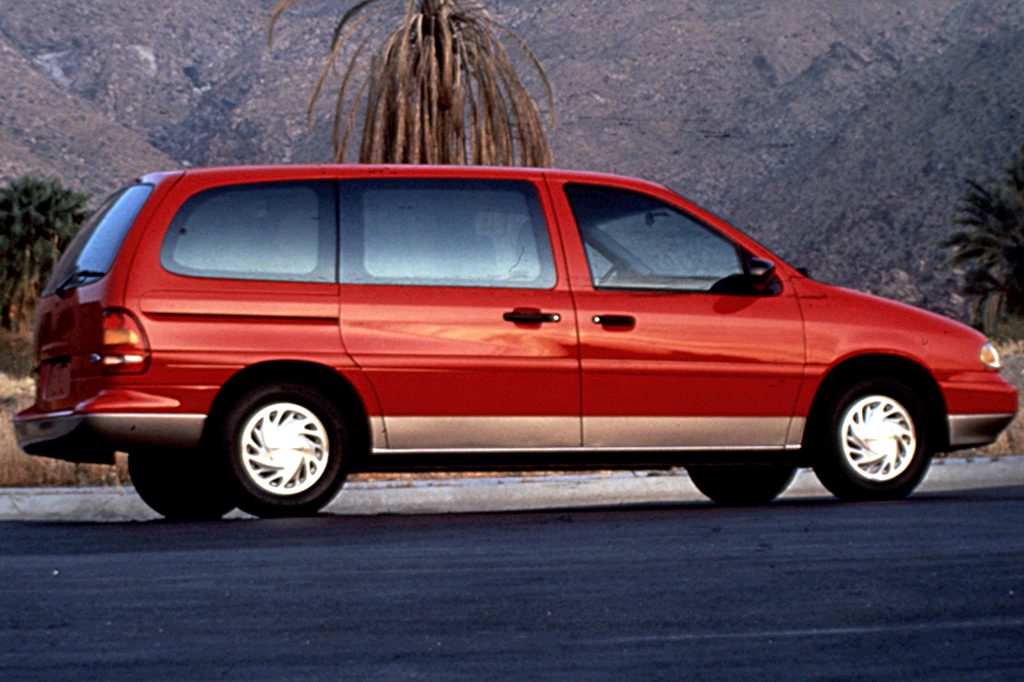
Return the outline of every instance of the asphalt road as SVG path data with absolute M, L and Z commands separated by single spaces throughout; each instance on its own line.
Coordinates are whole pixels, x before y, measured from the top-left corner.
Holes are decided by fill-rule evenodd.
M 841 504 L 829 499 L 795 499 L 756 509 L 726 509 L 699 502 L 543 512 L 448 515 L 337 516 L 275 521 L 233 520 L 207 524 L 0 522 L 0 679 L 430 679 L 545 678 L 600 679 L 1024 679 L 1024 485 L 998 488 L 927 493 L 899 503 Z

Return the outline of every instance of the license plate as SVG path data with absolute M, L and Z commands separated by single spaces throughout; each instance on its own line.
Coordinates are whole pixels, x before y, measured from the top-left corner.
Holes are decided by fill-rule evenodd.
M 45 364 L 42 378 L 43 390 L 43 399 L 47 401 L 56 401 L 65 398 L 69 395 L 71 378 L 70 364 L 69 362 Z

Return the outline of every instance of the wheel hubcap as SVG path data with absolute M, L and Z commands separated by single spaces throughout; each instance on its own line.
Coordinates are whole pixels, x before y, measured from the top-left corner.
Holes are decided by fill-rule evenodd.
M 241 431 L 241 453 L 243 468 L 255 485 L 266 492 L 282 496 L 295 495 L 311 488 L 324 474 L 329 456 L 329 444 L 326 431 L 322 423 L 311 411 L 300 405 L 291 403 L 275 403 L 262 408 L 251 417 Z
M 861 398 L 847 410 L 842 421 L 841 434 L 843 453 L 852 470 L 865 479 L 876 482 L 885 482 L 895 479 L 907 469 L 913 460 L 916 450 L 915 428 L 910 414 L 900 403 L 886 396 L 875 395 Z

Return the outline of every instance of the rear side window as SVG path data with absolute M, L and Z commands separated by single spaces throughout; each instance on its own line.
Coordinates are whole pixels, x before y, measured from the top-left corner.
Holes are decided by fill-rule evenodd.
M 153 187 L 147 184 L 138 184 L 123 189 L 108 198 L 85 224 L 71 242 L 59 260 L 42 293 L 45 297 L 56 292 L 58 288 L 68 288 L 93 281 L 103 276 L 111 267 L 129 230 L 152 191 Z
M 161 263 L 169 272 L 196 277 L 284 281 L 335 282 L 336 242 L 336 184 L 328 181 L 306 181 L 237 185 L 215 188 L 196 194 L 185 203 L 173 220 L 162 244 Z
M 341 278 L 343 283 L 544 289 L 553 287 L 556 279 L 548 231 L 535 187 L 531 183 L 518 181 L 482 181 L 447 179 L 377 179 L 361 181 L 342 181 L 340 193 L 341 239 Z

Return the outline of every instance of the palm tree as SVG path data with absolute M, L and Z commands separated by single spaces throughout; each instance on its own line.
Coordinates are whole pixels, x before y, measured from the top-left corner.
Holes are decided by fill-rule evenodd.
M 24 176 L 12 181 L 0 188 L 0 307 L 0 327 L 21 333 L 28 328 L 38 293 L 52 270 L 60 253 L 77 231 L 88 215 L 87 205 L 89 196 L 64 187 L 58 180 Z
M 951 267 L 966 265 L 964 291 L 972 300 L 974 321 L 981 324 L 986 331 L 992 331 L 1004 318 L 1024 316 L 1024 145 L 1014 152 L 1012 161 L 1001 179 L 991 179 L 983 184 L 968 179 L 968 188 L 958 207 L 956 221 L 963 229 L 956 231 L 942 245 L 956 249 L 946 265 Z
M 358 157 L 363 163 L 457 164 L 550 166 L 552 157 L 539 107 L 518 77 L 501 39 L 508 38 L 525 56 L 539 76 L 554 125 L 553 90 L 541 65 L 520 36 L 495 21 L 483 3 L 475 0 L 362 0 L 349 8 L 334 27 L 330 49 L 311 96 L 307 112 L 309 120 L 331 74 L 345 57 L 348 63 L 334 102 L 333 146 L 335 162 L 343 161 L 362 110 L 362 137 Z M 267 40 L 272 44 L 274 27 L 286 9 L 300 0 L 280 0 L 271 13 Z M 382 37 L 385 15 L 401 16 L 397 27 Z

